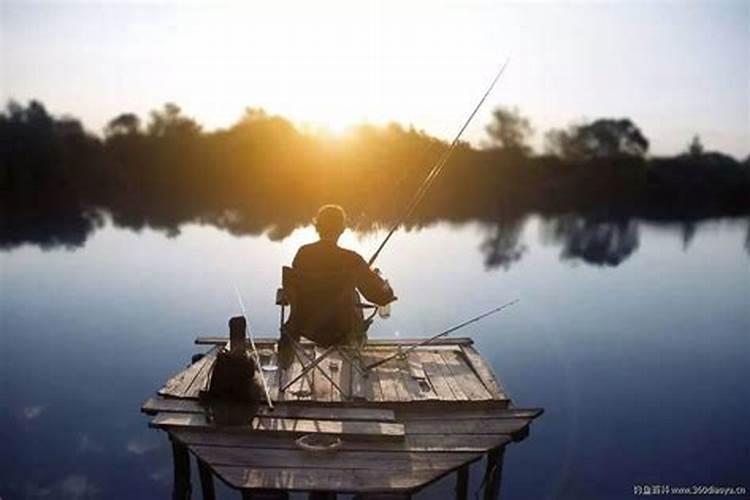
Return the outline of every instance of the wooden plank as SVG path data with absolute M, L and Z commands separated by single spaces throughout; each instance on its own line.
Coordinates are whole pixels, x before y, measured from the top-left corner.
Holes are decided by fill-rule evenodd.
M 312 371 L 312 388 L 313 392 L 312 399 L 315 401 L 330 401 L 332 398 L 332 394 L 335 390 L 330 382 L 323 373 L 323 370 L 330 378 L 331 374 L 329 362 L 334 353 L 330 352 L 326 356 Z M 316 359 L 321 356 L 323 356 L 327 349 L 319 346 L 313 346 L 312 351 Z M 311 361 L 306 360 L 306 363 L 310 363 Z
M 208 386 L 213 367 L 216 361 L 216 352 L 212 352 L 203 357 L 199 362 L 206 360 L 203 364 L 193 380 L 185 389 L 182 396 L 183 398 L 198 399 L 201 391 L 208 390 Z
M 169 379 L 165 384 L 158 392 L 161 395 L 173 397 L 183 397 L 184 392 L 189 388 L 195 378 L 204 366 L 211 361 L 220 347 L 216 346 L 205 354 L 203 358 L 192 364 Z
M 322 433 L 353 437 L 403 440 L 405 431 L 404 424 L 393 422 L 357 421 L 343 421 L 279 418 L 260 417 L 250 417 L 246 425 L 235 425 L 230 428 L 234 431 L 246 431 L 251 430 L 276 434 L 290 434 L 294 435 L 312 433 Z M 205 415 L 196 413 L 159 413 L 150 422 L 150 427 L 201 430 L 214 430 L 221 429 L 207 421 Z
M 408 359 L 415 357 L 410 354 L 407 359 L 402 359 L 394 360 L 400 368 L 401 382 L 407 390 L 410 396 L 409 401 L 430 400 L 434 400 L 438 399 L 423 371 L 421 364 L 417 365 L 413 359 Z M 414 377 L 414 373 L 421 375 L 417 378 Z
M 203 413 L 204 409 L 198 401 L 189 399 L 167 398 L 156 396 L 148 399 L 142 404 L 141 411 L 146 414 L 153 415 L 160 412 L 197 413 Z
M 380 387 L 383 392 L 383 401 L 393 401 L 410 402 L 414 399 L 410 393 L 409 389 L 405 384 L 401 372 L 401 364 L 397 358 L 388 363 L 381 365 L 369 373 L 377 373 L 380 383 Z M 383 356 L 377 356 L 378 359 Z
M 361 364 L 358 356 L 353 356 L 350 372 L 351 379 L 350 384 L 351 396 L 350 401 L 362 401 L 367 399 L 367 391 L 366 387 L 369 381 L 364 375 L 362 369 L 362 362 Z
M 263 416 L 333 420 L 395 421 L 395 416 L 393 410 L 380 408 L 359 408 L 335 406 L 331 407 L 291 405 L 280 403 L 271 410 L 265 406 L 258 407 L 256 415 Z M 159 412 L 168 413 L 203 413 L 207 410 L 205 404 L 195 400 L 186 399 L 166 398 L 156 396 L 148 399 L 142 406 L 141 410 L 147 414 L 155 414 Z
M 475 348 L 469 345 L 462 345 L 461 350 L 467 360 L 470 367 L 472 368 L 494 399 L 510 399 L 510 397 L 505 389 L 497 378 L 489 365 L 483 357 L 478 352 Z
M 284 394 L 284 400 L 303 400 L 308 401 L 312 399 L 312 392 L 313 374 L 308 371 L 303 377 L 287 388 Z M 296 378 L 302 371 L 302 366 L 300 358 L 308 363 L 307 359 L 304 354 L 299 353 L 299 357 L 295 356 L 289 367 L 288 366 L 280 380 L 284 380 L 283 384 Z
M 493 399 L 492 396 L 472 369 L 468 365 L 464 356 L 456 352 L 441 352 L 440 355 L 453 376 L 450 378 L 458 385 L 463 393 L 471 400 L 484 400 Z
M 406 361 L 408 366 L 408 370 L 410 374 L 413 378 L 418 380 L 427 378 L 423 367 L 422 362 L 416 352 L 411 352 L 407 357 Z
M 392 422 L 395 421 L 395 414 L 391 409 L 373 408 L 324 407 L 286 406 L 276 406 L 274 410 L 270 410 L 266 407 L 259 408 L 258 415 L 280 418 L 302 418 L 324 420 L 337 420 L 370 421 Z
M 342 356 L 339 352 L 335 352 L 329 364 L 331 377 L 343 391 L 343 394 L 334 388 L 332 388 L 331 399 L 332 402 L 347 401 L 351 399 L 352 389 L 352 367 L 351 360 L 346 357 Z M 335 367 L 333 363 L 337 363 Z
M 421 434 L 419 435 L 406 435 L 403 441 L 383 440 L 369 440 L 347 439 L 343 441 L 340 450 L 353 451 L 375 451 L 373 450 L 400 452 L 468 452 L 483 453 L 490 449 L 496 448 L 508 444 L 512 438 L 505 434 L 489 435 L 463 434 Z M 242 448 L 292 449 L 298 449 L 293 437 L 275 434 L 253 434 L 245 432 L 235 432 L 219 429 L 213 432 L 186 429 L 173 431 L 173 436 L 188 446 L 196 445 L 213 446 L 230 446 Z
M 459 406 L 451 409 L 446 409 L 438 414 L 433 412 L 427 412 L 419 410 L 406 408 L 398 411 L 397 417 L 398 421 L 409 420 L 479 419 L 492 419 L 515 418 L 535 419 L 543 413 L 543 409 L 539 408 L 479 408 L 471 410 L 464 409 Z
M 384 394 L 380 382 L 380 375 L 374 370 L 366 373 L 367 377 L 363 377 L 364 392 L 365 400 L 371 402 L 384 400 Z M 378 359 L 375 355 L 368 353 L 369 354 L 362 353 L 361 357 L 364 365 L 366 365 L 374 362 Z
M 437 474 L 433 471 L 394 471 L 402 474 L 385 474 L 380 471 L 369 471 L 349 469 L 317 469 L 259 468 L 255 469 L 239 466 L 217 466 L 214 470 L 226 483 L 235 488 L 257 489 L 262 488 L 282 489 L 292 491 L 329 491 L 339 493 L 354 493 L 412 491 L 436 478 Z
M 159 428 L 168 428 L 172 427 L 183 428 L 194 428 L 198 429 L 203 428 L 213 428 L 214 426 L 209 424 L 204 414 L 198 413 L 158 413 L 151 421 L 149 424 L 150 427 Z
M 453 401 L 455 397 L 445 378 L 441 367 L 442 363 L 438 363 L 435 358 L 434 353 L 430 351 L 418 351 L 414 353 L 421 362 L 423 369 L 432 389 L 435 393 L 438 399 L 444 401 Z
M 299 449 L 238 448 L 229 446 L 191 446 L 190 450 L 206 462 L 213 466 L 222 465 L 241 466 L 257 468 L 266 468 L 281 467 L 293 469 L 315 468 L 320 469 L 349 469 L 390 471 L 407 470 L 432 470 L 450 468 L 478 459 L 480 455 L 476 453 L 430 452 L 397 452 L 373 450 L 359 451 L 345 451 L 339 450 L 334 453 L 312 453 Z
M 506 419 L 454 419 L 432 420 L 412 420 L 404 421 L 406 433 L 410 435 L 427 434 L 450 434 L 454 433 L 463 434 L 502 434 L 515 435 L 521 432 L 532 422 L 528 419 L 514 418 Z
M 404 424 L 393 422 L 358 421 L 344 421 L 300 419 L 261 417 L 255 417 L 252 422 L 251 428 L 258 431 L 266 432 L 299 434 L 314 433 L 320 433 L 351 436 L 368 436 L 386 439 L 403 439 L 404 433 Z
M 428 338 L 389 339 L 375 338 L 369 338 L 367 342 L 367 347 L 390 346 L 410 346 L 424 342 Z M 473 345 L 473 340 L 468 337 L 445 337 L 437 339 L 430 343 L 430 346 L 451 345 Z M 195 344 L 200 345 L 225 345 L 230 339 L 224 336 L 200 336 L 195 339 Z M 278 342 L 278 338 L 268 337 L 258 337 L 253 340 L 258 348 L 272 346 Z M 304 342 L 304 344 L 313 344 L 310 342 Z

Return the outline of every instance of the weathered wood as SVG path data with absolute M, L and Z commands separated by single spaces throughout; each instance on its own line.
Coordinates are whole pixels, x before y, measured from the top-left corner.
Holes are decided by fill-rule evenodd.
M 313 389 L 313 373 L 309 371 L 287 388 L 284 392 L 284 400 L 303 400 L 308 401 L 312 399 Z M 288 383 L 297 378 L 303 371 L 302 360 L 308 363 L 306 355 L 297 351 L 297 347 L 293 347 L 294 359 L 281 378 L 280 384 L 282 388 Z M 310 348 L 315 348 L 311 346 L 301 348 L 305 351 Z
M 337 391 L 333 387 L 330 379 L 332 379 L 330 368 L 330 361 L 335 356 L 335 352 L 319 346 L 314 346 L 313 351 L 315 359 L 325 355 L 325 360 L 318 363 L 316 367 L 312 369 L 311 373 L 313 382 L 312 386 L 313 390 L 312 400 L 320 401 L 330 401 L 332 398 L 332 393 Z
M 341 443 L 340 451 L 382 451 L 405 452 L 466 452 L 485 453 L 488 449 L 504 446 L 511 441 L 511 437 L 506 435 L 428 434 L 422 435 L 406 435 L 403 441 L 346 439 Z M 213 432 L 186 429 L 173 432 L 177 439 L 190 446 L 196 445 L 215 446 L 228 446 L 242 448 L 289 449 L 294 450 L 299 449 L 293 440 L 287 436 L 275 434 L 254 434 L 217 430 Z
M 203 500 L 215 500 L 215 492 L 212 473 L 209 465 L 200 459 L 196 459 L 197 461 L 199 474 L 201 485 Z
M 392 339 L 370 338 L 367 341 L 367 347 L 388 346 L 410 346 L 424 342 L 428 338 Z M 428 346 L 453 345 L 473 345 L 473 340 L 468 337 L 445 337 L 434 340 Z M 194 342 L 198 345 L 226 345 L 230 338 L 223 336 L 198 336 Z M 268 337 L 258 337 L 253 340 L 258 348 L 272 346 L 278 342 L 278 338 Z M 312 345 L 314 343 L 302 340 L 303 345 Z
M 433 351 L 415 351 L 413 354 L 418 358 L 422 365 L 423 370 L 437 399 L 445 401 L 453 401 L 455 397 L 445 378 L 443 371 L 440 365 L 437 361 Z
M 194 428 L 199 429 L 215 427 L 208 422 L 204 414 L 194 413 L 175 413 L 159 413 L 150 421 L 149 426 L 153 428 Z M 248 426 L 251 424 L 248 421 Z
M 203 460 L 213 466 L 241 466 L 251 468 L 277 468 L 304 469 L 309 468 L 342 470 L 340 469 L 390 472 L 403 470 L 418 471 L 424 470 L 443 471 L 478 459 L 482 456 L 476 453 L 408 452 L 374 451 L 338 451 L 331 453 L 312 453 L 299 449 L 281 449 L 243 448 L 220 446 L 192 446 L 191 450 Z
M 470 469 L 468 465 L 463 465 L 465 466 L 460 467 L 456 473 L 456 477 L 455 496 L 456 500 L 468 500 L 468 495 L 469 475 Z
M 317 406 L 291 406 L 277 405 L 274 410 L 270 410 L 266 407 L 259 408 L 257 414 L 260 416 L 266 416 L 278 418 L 300 418 L 324 420 L 353 420 L 391 422 L 395 421 L 395 414 L 393 410 L 382 408 L 362 408 L 329 406 L 325 407 Z
M 389 363 L 380 366 L 370 371 L 370 378 L 372 378 L 372 374 L 376 374 L 379 381 L 383 399 L 381 401 L 390 401 L 411 402 L 413 399 L 402 377 L 400 360 L 395 359 Z M 371 356 L 376 360 L 384 359 L 386 355 L 378 353 Z
M 403 439 L 404 433 L 404 427 L 401 423 L 389 422 L 359 421 L 345 421 L 298 419 L 262 417 L 255 417 L 252 422 L 251 427 L 256 431 L 299 434 L 312 433 L 320 433 L 350 436 L 368 436 L 386 439 Z
M 462 405 L 453 404 L 451 408 L 445 408 L 439 412 L 431 412 L 408 407 L 398 410 L 397 417 L 398 421 L 405 420 L 441 420 L 460 419 L 464 420 L 479 419 L 505 419 L 516 418 L 533 419 L 539 416 L 543 413 L 543 409 L 539 408 L 514 408 L 498 407 L 494 408 L 490 407 L 484 408 L 464 409 Z
M 181 371 L 169 379 L 165 384 L 158 392 L 161 395 L 175 397 L 184 397 L 184 393 L 189 389 L 198 374 L 205 368 L 208 363 L 212 363 L 219 348 L 219 345 L 207 352 L 205 356 L 185 369 Z
M 466 358 L 455 352 L 441 352 L 440 354 L 446 366 L 450 372 L 450 377 L 466 396 L 469 400 L 483 400 L 492 399 L 492 396 L 477 377 L 473 370 L 466 364 Z
M 449 434 L 453 433 L 468 434 L 506 434 L 511 436 L 520 432 L 529 425 L 530 420 L 517 418 L 501 419 L 446 419 L 440 420 L 410 420 L 404 421 L 406 433 L 410 435 L 425 434 Z
M 189 385 L 185 388 L 181 397 L 185 398 L 198 399 L 201 391 L 207 390 L 209 382 L 216 360 L 216 353 L 212 353 L 203 357 L 199 362 L 205 360 L 201 367 L 194 378 Z
M 173 500 L 189 500 L 191 493 L 190 470 L 190 460 L 187 449 L 183 444 L 176 440 L 171 440 L 173 456 Z
M 263 468 L 251 469 L 240 466 L 216 466 L 215 471 L 226 482 L 236 488 L 274 488 L 295 491 L 326 490 L 339 493 L 412 491 L 437 477 L 433 470 L 409 471 L 394 471 L 394 474 L 385 474 L 381 471 L 373 471 L 346 469 L 322 469 L 308 468 L 300 469 L 278 468 Z
M 245 425 L 235 425 L 230 428 L 237 430 L 252 430 L 271 433 L 303 434 L 310 433 L 323 433 L 347 436 L 355 436 L 385 439 L 403 439 L 404 433 L 404 427 L 401 423 L 389 422 L 361 421 L 343 421 L 258 417 L 254 417 Z M 205 415 L 194 413 L 185 414 L 179 413 L 159 413 L 152 420 L 149 426 L 157 428 L 188 428 L 194 430 L 206 429 L 213 430 L 218 428 L 207 421 Z
M 407 359 L 393 360 L 399 368 L 399 372 L 402 384 L 408 392 L 409 396 L 408 401 L 433 400 L 439 399 L 433 390 L 420 364 L 417 369 L 414 361 Z M 414 375 L 415 373 L 419 375 L 416 378 Z M 415 357 L 410 355 L 409 358 Z
M 495 400 L 496 399 L 510 399 L 508 393 L 496 377 L 490 366 L 487 362 L 477 351 L 472 345 L 462 345 L 461 350 L 465 357 L 469 365 L 474 371 Z

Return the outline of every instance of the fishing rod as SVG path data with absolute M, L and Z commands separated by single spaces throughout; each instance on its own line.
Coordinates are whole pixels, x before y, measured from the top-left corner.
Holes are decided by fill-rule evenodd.
M 509 57 L 502 65 L 484 94 L 454 138 L 448 149 L 444 151 L 425 179 L 422 183 L 409 204 L 406 211 L 397 220 L 391 228 L 384 239 L 369 260 L 367 265 L 372 266 L 382 250 L 400 225 L 411 216 L 416 208 L 422 200 L 440 173 L 458 144 L 463 133 L 470 123 L 504 72 L 509 61 Z
M 261 376 L 262 383 L 268 406 L 270 410 L 275 409 L 271 399 L 269 390 L 261 364 L 260 358 L 250 329 L 246 320 L 246 334 L 249 338 L 257 369 Z M 235 284 L 235 291 L 243 316 L 247 317 L 245 307 L 240 292 Z
M 418 348 L 429 344 L 438 339 L 489 316 L 497 313 L 517 303 L 521 299 L 515 299 L 461 323 L 439 333 L 429 338 L 406 349 L 400 349 L 395 353 L 383 359 L 365 366 L 363 371 L 369 371 L 390 361 L 396 358 L 402 357 Z

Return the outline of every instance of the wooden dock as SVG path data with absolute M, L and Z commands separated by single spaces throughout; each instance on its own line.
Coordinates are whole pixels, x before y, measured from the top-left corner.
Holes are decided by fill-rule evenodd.
M 197 338 L 196 343 L 210 346 L 205 356 L 168 380 L 155 396 L 143 403 L 142 412 L 153 416 L 150 426 L 167 431 L 173 444 L 175 472 L 174 498 L 189 497 L 189 453 L 197 458 L 204 498 L 213 498 L 213 474 L 243 494 L 243 498 L 285 498 L 289 491 L 309 491 L 312 498 L 333 498 L 338 493 L 352 493 L 366 496 L 387 494 L 389 498 L 406 498 L 450 472 L 457 471 L 456 498 L 467 498 L 469 464 L 488 456 L 484 498 L 497 498 L 505 445 L 527 437 L 531 421 L 542 413 L 542 409 L 521 409 L 513 407 L 509 396 L 468 338 L 447 338 L 413 350 L 364 374 L 353 361 L 355 353 L 333 353 L 308 374 L 294 381 L 302 368 L 298 359 L 285 369 L 263 370 L 275 406 L 271 411 L 265 404 L 254 409 L 237 405 L 206 405 L 198 400 L 202 390 L 206 389 L 216 353 L 228 338 Z M 359 353 L 364 364 L 373 363 L 422 340 L 371 340 Z M 341 445 L 333 451 L 312 451 L 301 448 L 297 438 L 309 434 L 335 436 Z M 276 339 L 256 339 L 257 349 L 269 355 L 267 365 L 276 366 Z M 311 359 L 323 349 L 308 342 L 302 346 Z

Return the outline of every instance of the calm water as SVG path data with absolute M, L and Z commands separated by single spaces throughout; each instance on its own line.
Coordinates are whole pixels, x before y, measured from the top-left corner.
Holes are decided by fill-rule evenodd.
M 535 218 L 507 233 L 485 224 L 440 225 L 398 234 L 379 262 L 400 297 L 391 319 L 374 324 L 372 336 L 424 336 L 518 296 L 520 304 L 462 333 L 473 337 L 519 406 L 543 406 L 547 412 L 533 425 L 530 439 L 507 448 L 502 498 L 632 498 L 634 484 L 750 486 L 750 269 L 746 221 L 715 221 L 684 229 L 633 222 L 608 238 L 606 228 L 595 231 L 594 241 L 573 237 L 561 242 L 559 230 Z M 262 237 L 236 237 L 209 226 L 190 225 L 174 238 L 149 230 L 137 233 L 108 226 L 96 232 L 81 248 L 40 250 L 29 245 L 0 253 L 0 496 L 4 498 L 167 498 L 171 488 L 171 458 L 165 434 L 150 430 L 138 406 L 198 350 L 191 344 L 196 335 L 225 334 L 227 318 L 238 313 L 233 286 L 238 285 L 250 310 L 251 326 L 258 335 L 276 335 L 278 312 L 272 301 L 282 266 L 290 261 L 297 246 L 314 238 L 310 228 L 298 230 L 280 243 Z M 360 238 L 347 234 L 343 244 L 366 253 L 377 245 L 377 234 Z M 424 491 L 423 498 L 449 495 L 453 480 L 444 480 Z M 472 492 L 480 485 L 481 470 L 472 469 Z M 594 257 L 606 246 L 607 258 Z

